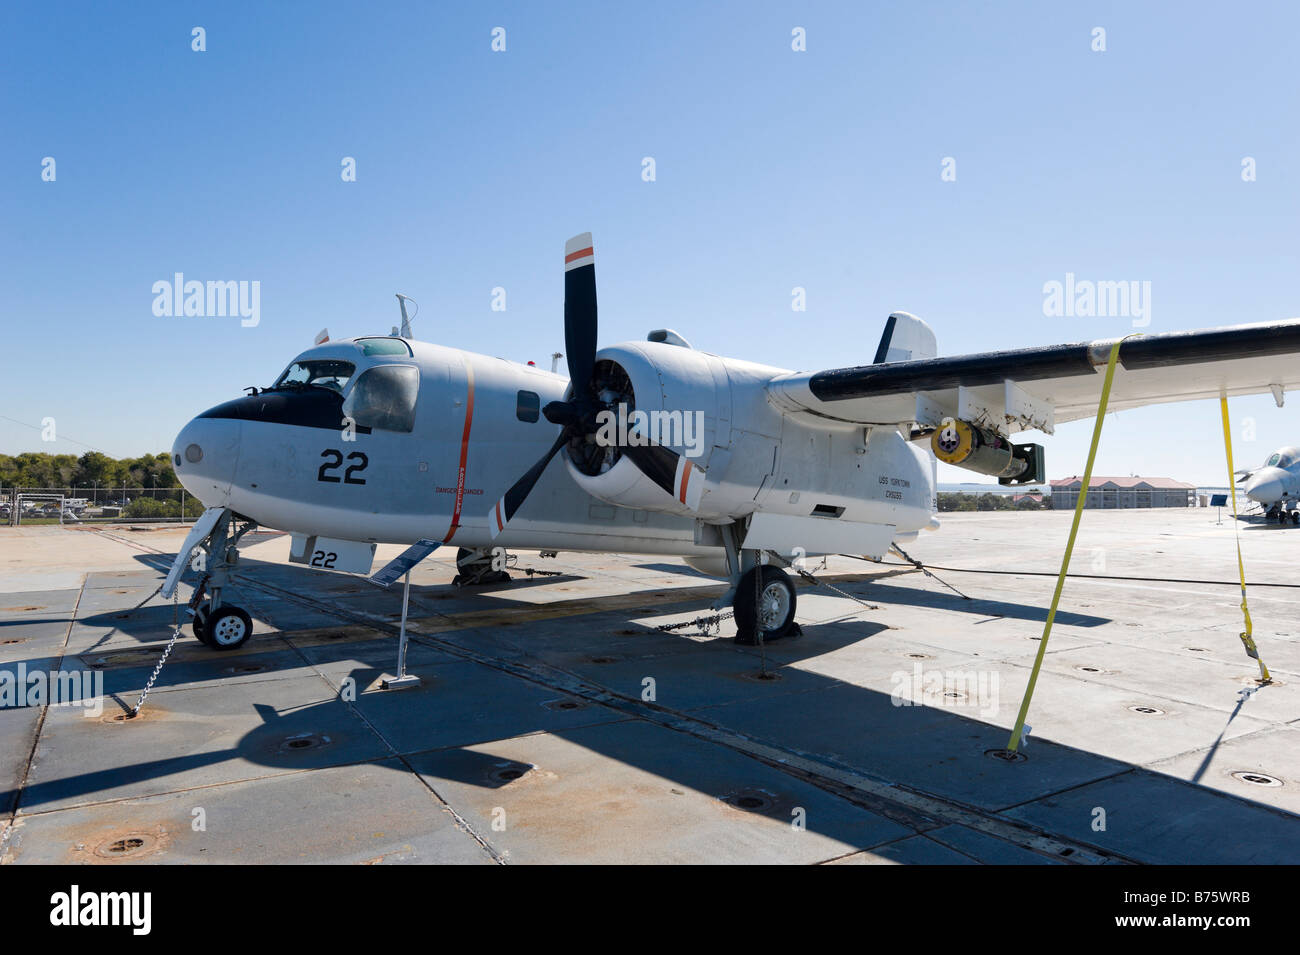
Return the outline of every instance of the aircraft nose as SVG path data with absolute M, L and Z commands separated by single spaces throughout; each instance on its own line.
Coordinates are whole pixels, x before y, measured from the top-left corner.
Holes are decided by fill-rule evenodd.
M 173 463 L 177 477 L 183 487 L 208 507 L 228 505 L 239 454 L 241 422 L 234 419 L 199 416 L 186 424 L 175 439 L 172 451 Z
M 1282 479 L 1282 472 L 1275 468 L 1268 468 L 1254 474 L 1244 487 L 1245 495 L 1251 500 L 1263 504 L 1271 504 L 1281 499 L 1284 495 L 1284 487 Z

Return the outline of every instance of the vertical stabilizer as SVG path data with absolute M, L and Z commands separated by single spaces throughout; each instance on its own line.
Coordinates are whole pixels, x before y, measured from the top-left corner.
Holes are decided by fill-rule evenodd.
M 877 364 L 938 358 L 936 336 L 931 328 L 920 318 L 905 312 L 893 312 L 888 318 L 873 363 Z

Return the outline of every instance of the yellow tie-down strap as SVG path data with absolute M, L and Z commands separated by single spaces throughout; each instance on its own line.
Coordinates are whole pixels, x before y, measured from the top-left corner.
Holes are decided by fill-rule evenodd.
M 1226 453 L 1229 483 L 1231 494 L 1233 519 L 1241 590 L 1241 609 L 1243 614 L 1245 630 L 1239 634 L 1248 656 L 1256 660 L 1259 666 L 1261 675 L 1260 682 L 1265 683 L 1271 682 L 1271 677 L 1264 662 L 1260 657 L 1254 640 L 1252 623 L 1248 608 L 1246 583 L 1243 559 L 1241 549 L 1235 490 L 1235 480 L 1227 396 L 1221 397 L 1221 411 Z
M 1026 719 L 1031 699 L 1044 658 L 1050 634 L 1067 574 L 1085 502 L 1105 417 L 1120 346 L 1127 337 L 1135 337 L 1139 332 L 1114 342 L 1111 348 L 1098 408 L 1092 440 L 1063 560 L 1041 640 L 1022 703 L 1007 748 L 1010 753 L 1016 753 L 1023 740 Z

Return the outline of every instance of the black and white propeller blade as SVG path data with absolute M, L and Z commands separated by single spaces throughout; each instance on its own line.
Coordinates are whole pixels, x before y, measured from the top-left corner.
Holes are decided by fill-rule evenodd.
M 510 487 L 489 516 L 489 528 L 493 539 L 502 531 L 522 505 L 551 460 L 565 444 L 573 440 L 593 441 L 600 425 L 599 412 L 610 411 L 598 393 L 595 378 L 598 326 L 593 242 L 591 233 L 583 233 L 565 242 L 565 288 L 564 311 L 566 351 L 571 383 L 569 400 L 549 402 L 542 410 L 544 417 L 563 428 L 550 450 Z M 646 438 L 629 435 L 627 441 L 613 445 L 658 486 L 678 501 L 694 510 L 698 506 L 704 488 L 703 472 L 683 456 Z
M 489 519 L 489 527 L 492 538 L 496 537 L 508 523 L 531 491 L 551 460 L 570 438 L 567 429 L 559 435 L 551 448 L 520 478 L 507 491 L 496 505 Z
M 650 479 L 672 497 L 693 510 L 698 507 L 704 488 L 703 471 L 684 456 L 664 446 L 652 443 L 641 445 L 628 443 L 619 446 L 624 454 Z
M 565 276 L 564 319 L 567 360 L 575 399 L 581 393 L 590 393 L 594 371 L 598 326 L 593 237 L 588 231 L 566 241 L 564 262 Z

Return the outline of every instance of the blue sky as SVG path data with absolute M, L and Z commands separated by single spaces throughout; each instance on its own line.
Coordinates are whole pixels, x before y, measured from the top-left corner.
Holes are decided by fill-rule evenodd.
M 562 247 L 567 236 L 590 229 L 596 242 L 603 344 L 668 325 L 708 351 L 804 370 L 870 362 L 887 313 L 904 308 L 929 321 L 945 354 L 1089 339 L 1129 332 L 1128 318 L 1045 318 L 1042 284 L 1065 277 L 1152 282 L 1150 333 L 1298 316 L 1296 237 L 1300 151 L 1293 43 L 1300 7 L 1263 4 L 1241 11 L 1199 4 L 533 4 L 85 4 L 24 5 L 7 11 L 0 61 L 0 323 L 0 452 L 104 450 L 117 456 L 166 449 L 187 418 L 253 384 L 267 384 L 326 325 L 334 336 L 386 332 L 397 319 L 394 291 L 419 301 L 418 337 L 544 365 L 562 345 Z M 1224 468 L 1216 402 L 1129 411 L 1109 419 L 1096 473 L 1164 475 L 1221 484 Z M 260 281 L 261 324 L 244 329 L 237 318 L 155 317 L 151 285 L 178 272 L 191 279 Z M 1233 400 L 1237 459 L 1258 464 L 1276 445 L 1300 443 L 1300 415 L 1265 398 Z M 1050 478 L 1082 471 L 1091 425 L 1080 421 L 1046 440 Z M 60 441 L 44 444 L 34 428 L 44 417 L 55 417 Z M 791 312 L 792 287 L 807 289 L 807 312 Z M 341 181 L 342 157 L 356 158 L 357 182 Z M 940 181 L 942 158 L 956 158 L 957 181 Z M 1258 181 L 1241 181 L 1244 156 L 1256 158 Z M 791 51 L 792 28 L 806 29 L 807 52 Z M 491 311 L 492 288 L 506 288 L 507 311 Z M 206 29 L 206 52 L 191 51 L 192 27 Z M 506 52 L 490 50 L 495 26 L 506 28 Z M 655 157 L 657 181 L 641 180 L 644 156 Z M 1095 26 L 1106 28 L 1106 52 L 1090 49 Z M 40 179 L 45 156 L 57 161 L 55 182 Z M 941 480 L 965 480 L 970 473 L 945 468 Z

